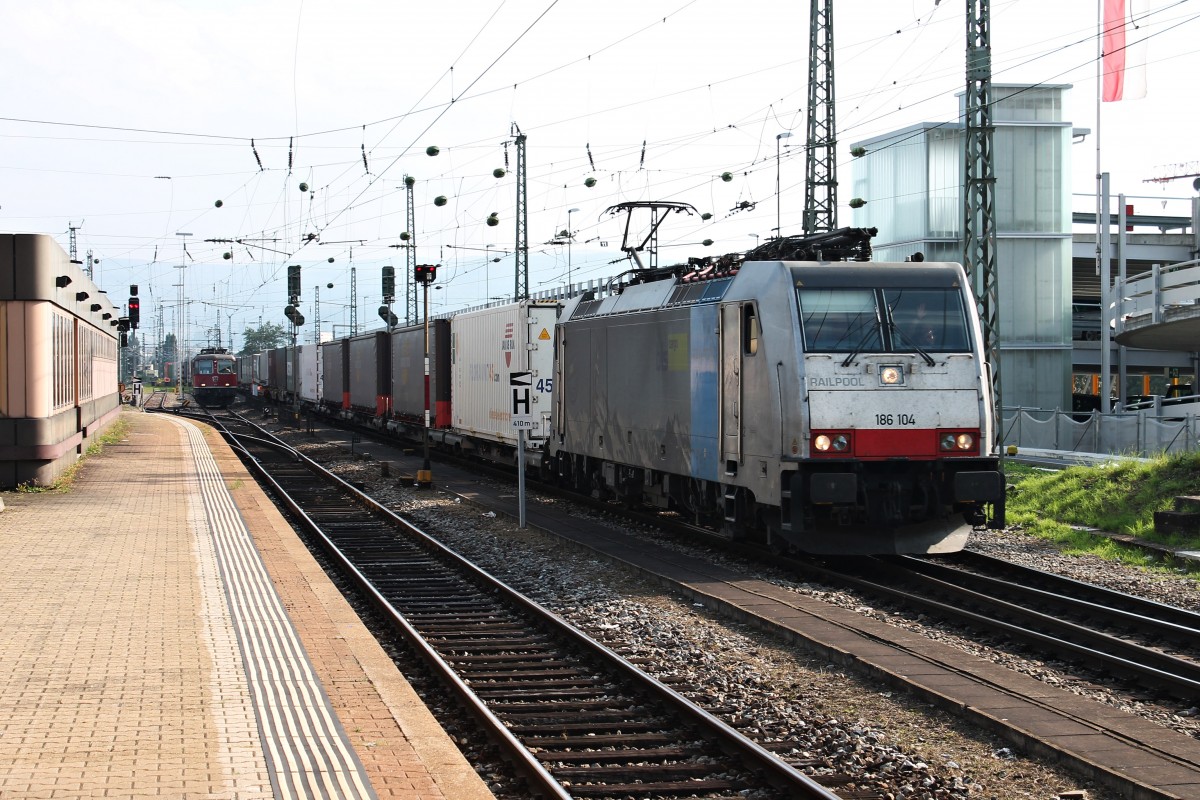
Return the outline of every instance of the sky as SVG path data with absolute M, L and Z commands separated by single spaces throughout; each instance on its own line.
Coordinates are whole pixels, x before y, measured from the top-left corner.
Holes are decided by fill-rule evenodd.
M 415 243 L 417 262 L 441 265 L 430 302 L 435 314 L 514 295 L 517 132 L 526 136 L 530 291 L 613 277 L 631 267 L 620 248 L 626 218 L 607 212 L 617 202 L 659 200 L 691 204 L 697 214 L 672 214 L 663 225 L 659 263 L 746 249 L 775 233 L 800 233 L 804 193 L 809 3 L 802 0 L 448 0 L 442 3 L 318 0 L 0 0 L 7 33 L 0 55 L 0 232 L 49 233 L 67 250 L 74 226 L 79 260 L 92 253 L 94 281 L 120 306 L 132 283 L 140 287 L 143 335 L 160 315 L 167 333 L 185 327 L 188 341 L 240 345 L 244 328 L 285 323 L 287 265 L 301 265 L 303 341 L 311 339 L 318 308 L 323 332 L 349 333 L 353 266 L 359 330 L 380 326 L 381 266 L 395 265 L 401 296 L 407 251 L 397 245 Z M 1065 118 L 1092 133 L 1072 147 L 1073 210 L 1094 211 L 1097 161 L 1139 212 L 1185 214 L 1193 178 L 1148 183 L 1148 179 L 1199 171 L 1194 80 L 1200 66 L 1200 0 L 1127 0 L 1147 53 L 1146 98 L 1102 104 L 1097 122 L 1097 0 L 993 0 L 993 82 L 1071 84 Z M 833 21 L 840 224 L 850 224 L 851 143 L 921 122 L 953 120 L 965 85 L 966 0 L 837 0 Z M 414 225 L 406 222 L 406 177 L 413 178 Z

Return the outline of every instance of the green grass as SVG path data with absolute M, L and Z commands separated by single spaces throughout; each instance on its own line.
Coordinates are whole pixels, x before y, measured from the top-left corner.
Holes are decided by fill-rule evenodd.
M 1019 526 L 1027 532 L 1053 541 L 1068 552 L 1086 552 L 1123 561 L 1147 562 L 1145 555 L 1109 539 L 1092 535 L 1077 528 L 1086 527 L 1133 536 L 1170 547 L 1200 550 L 1200 539 L 1159 535 L 1154 531 L 1153 512 L 1171 509 L 1175 495 L 1200 495 L 1200 452 L 1160 457 L 1149 462 L 1127 462 L 1101 467 L 1073 467 L 1062 471 L 1050 472 L 1010 462 L 1006 463 L 1006 478 L 1013 488 L 1009 493 L 1006 506 L 1008 524 Z
M 101 453 L 105 446 L 117 443 L 125 439 L 131 424 L 123 418 L 119 418 L 112 424 L 90 444 L 83 456 L 74 463 L 52 483 L 47 485 L 26 483 L 18 485 L 15 490 L 24 493 L 33 493 L 54 491 L 67 492 L 87 458 Z

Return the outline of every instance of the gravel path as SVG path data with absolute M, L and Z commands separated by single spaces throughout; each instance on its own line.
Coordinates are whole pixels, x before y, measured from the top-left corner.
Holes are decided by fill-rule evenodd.
M 860 777 L 855 789 L 880 791 L 893 798 L 1082 798 L 1115 800 L 1116 795 L 1056 768 L 1016 755 L 1004 742 L 904 694 L 879 690 L 866 680 L 797 647 L 786 645 L 749 627 L 730 622 L 616 566 L 534 530 L 519 531 L 515 522 L 440 492 L 417 491 L 380 478 L 378 464 L 348 458 L 344 450 L 328 445 L 303 445 L 301 449 L 348 479 L 365 482 L 369 493 L 511 585 L 540 602 L 753 737 L 786 744 L 780 752 L 803 762 L 810 774 L 847 773 Z M 658 543 L 703 554 L 751 575 L 904 627 L 1174 729 L 1200 738 L 1200 711 L 1159 705 L 1114 687 L 1084 683 L 1053 664 L 1017 656 L 942 627 L 934 627 L 872 604 L 850 593 L 799 581 L 758 564 L 748 564 L 702 546 L 694 547 L 641 530 Z M 1124 567 L 1089 556 L 1069 556 L 1015 531 L 983 531 L 972 537 L 972 550 L 1187 608 L 1200 608 L 1197 581 L 1186 575 Z M 562 502 L 531 497 L 529 503 Z M 851 787 L 833 787 L 849 795 Z

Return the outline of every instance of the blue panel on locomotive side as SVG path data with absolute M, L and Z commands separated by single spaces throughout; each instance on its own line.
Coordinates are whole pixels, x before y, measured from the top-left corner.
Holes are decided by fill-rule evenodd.
M 719 456 L 719 338 L 712 333 L 717 329 L 718 307 L 715 303 L 692 307 L 690 318 L 688 362 L 691 378 L 690 405 L 690 424 L 691 477 L 714 480 L 718 478 Z

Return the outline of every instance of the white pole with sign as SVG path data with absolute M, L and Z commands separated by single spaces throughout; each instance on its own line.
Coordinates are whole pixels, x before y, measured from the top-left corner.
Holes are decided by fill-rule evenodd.
M 535 423 L 531 411 L 532 372 L 528 371 L 510 372 L 510 385 L 512 392 L 512 425 L 517 430 L 518 444 L 517 454 L 518 470 L 518 508 L 519 528 L 524 529 L 526 525 L 525 453 L 525 431 L 534 427 Z

